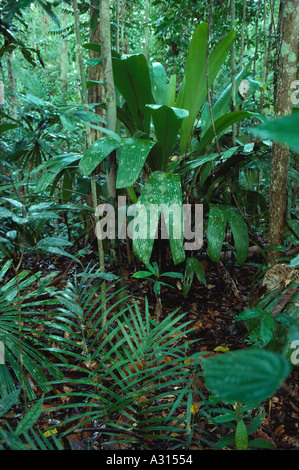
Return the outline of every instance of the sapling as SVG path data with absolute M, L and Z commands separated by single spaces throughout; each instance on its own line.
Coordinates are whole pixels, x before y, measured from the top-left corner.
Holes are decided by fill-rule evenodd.
M 146 266 L 147 270 L 138 271 L 131 277 L 138 278 L 143 278 L 153 282 L 153 290 L 156 297 L 155 314 L 156 320 L 158 324 L 159 322 L 162 311 L 161 292 L 161 286 L 166 286 L 173 289 L 176 287 L 164 282 L 159 278 L 164 277 L 176 278 L 178 279 L 183 277 L 182 273 L 172 272 L 166 272 L 162 274 L 159 274 L 159 268 L 157 263 L 153 261 L 152 265 L 147 263 Z

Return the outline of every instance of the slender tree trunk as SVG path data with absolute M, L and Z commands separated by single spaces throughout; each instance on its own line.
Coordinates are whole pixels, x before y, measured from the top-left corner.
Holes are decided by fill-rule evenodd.
M 116 10 L 116 22 L 115 41 L 115 46 L 116 52 L 119 52 L 120 48 L 120 0 L 116 0 L 115 8 Z
M 232 96 L 232 103 L 231 110 L 234 111 L 236 110 L 236 76 L 235 55 L 235 47 L 233 43 L 231 50 L 231 74 L 232 90 L 231 88 Z M 231 28 L 232 30 L 235 26 L 235 0 L 231 0 Z M 232 126 L 232 145 L 235 146 L 236 144 L 236 126 L 234 123 Z
M 68 87 L 68 80 L 67 76 L 68 72 L 68 43 L 67 39 L 63 37 L 62 39 L 61 46 L 61 88 L 64 95 L 66 94 Z M 66 13 L 63 13 L 62 21 L 62 25 L 65 27 L 68 23 L 68 13 L 64 12 Z
M 281 34 L 281 47 L 279 61 L 279 77 L 277 91 L 277 98 L 275 110 L 276 117 L 291 114 L 292 110 L 291 93 L 292 93 L 291 84 L 296 78 L 298 47 L 298 37 L 299 7 L 298 0 L 281 0 L 281 17 L 282 21 Z M 271 171 L 270 199 L 269 214 L 269 246 L 282 245 L 284 242 L 284 235 L 286 212 L 287 186 L 287 178 L 289 162 L 289 150 L 287 146 L 275 143 L 272 148 Z M 279 255 L 279 250 L 273 250 L 270 254 L 270 259 L 273 260 Z
M 89 39 L 90 43 L 101 44 L 100 26 L 99 13 L 99 9 L 100 5 L 99 0 L 91 0 L 90 5 L 90 20 L 95 16 L 97 16 L 96 24 L 93 20 L 94 28 L 90 27 L 90 32 Z M 104 99 L 104 92 L 103 85 L 97 84 L 88 89 L 88 103 L 91 104 L 99 103 L 103 103 Z M 89 80 L 92 81 L 103 82 L 103 72 L 102 67 L 100 64 L 93 66 L 89 66 Z M 99 129 L 90 128 L 91 141 L 92 143 L 102 137 L 102 133 Z M 90 58 L 100 58 L 101 54 L 98 52 L 91 50 L 90 49 L 89 54 Z M 96 107 L 95 110 L 97 114 L 103 117 L 103 111 L 101 107 Z
M 266 79 L 267 59 L 267 50 L 268 52 L 267 43 L 266 25 L 267 15 L 267 2 L 268 1 L 264 0 L 263 11 L 263 29 L 264 53 L 262 71 L 262 86 L 260 96 L 260 113 L 263 114 L 264 103 L 264 99 L 266 83 Z
M 14 94 L 16 90 L 15 79 L 12 63 L 12 54 L 8 53 L 6 57 L 7 68 L 8 76 L 8 81 L 9 87 L 8 87 L 11 94 L 10 96 L 10 100 L 12 113 L 12 117 L 16 118 L 16 98 Z
M 79 17 L 77 0 L 73 0 L 74 18 L 75 22 L 76 44 L 76 52 L 79 64 L 81 80 L 82 94 L 82 101 L 84 104 L 84 108 L 88 111 L 88 97 L 86 83 L 86 79 L 82 46 L 80 31 Z M 97 238 L 97 242 L 99 254 L 99 262 L 102 272 L 105 272 L 105 263 L 103 246 L 102 241 L 98 236 Z M 94 210 L 96 215 L 97 202 L 97 197 L 95 176 L 93 173 L 91 176 L 91 188 L 93 204 Z M 86 132 L 87 148 L 92 144 L 91 132 L 90 131 L 90 126 L 86 126 Z M 103 305 L 105 305 L 105 296 L 106 286 L 104 280 L 101 285 L 101 288 Z M 95 219 L 96 225 L 99 221 L 99 217 L 95 215 Z M 104 326 L 106 318 L 103 315 L 103 324 Z M 102 312 L 104 315 L 105 311 L 105 307 L 103 307 Z
M 106 107 L 106 116 L 107 128 L 115 133 L 116 130 L 117 117 L 116 106 L 116 98 L 114 81 L 112 64 L 111 49 L 110 14 L 109 0 L 101 0 L 100 5 L 100 22 L 101 36 L 102 58 L 103 75 L 104 83 Z M 116 153 L 112 152 L 107 158 L 107 203 L 113 206 L 116 214 L 117 213 L 116 198 L 117 197 L 116 184 L 117 168 Z M 110 240 L 110 255 L 112 267 L 120 277 L 121 287 L 125 288 L 125 284 L 123 273 L 122 261 L 119 241 L 117 237 L 118 231 L 118 221 L 116 216 L 115 223 L 116 240 Z M 126 294 L 124 289 L 120 295 L 122 299 Z M 123 303 L 122 307 L 126 306 Z
M 146 0 L 145 3 L 145 21 L 144 46 L 144 54 L 147 59 L 148 59 L 149 38 L 149 27 L 148 23 L 149 19 L 149 0 Z

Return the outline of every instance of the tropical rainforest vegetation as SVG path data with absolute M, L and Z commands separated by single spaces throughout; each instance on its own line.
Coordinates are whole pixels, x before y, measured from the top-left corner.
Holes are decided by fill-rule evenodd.
M 293 450 L 297 447 L 299 334 L 298 319 L 298 151 L 298 50 L 299 0 L 135 0 L 18 0 L 0 1 L 0 175 L 0 450 L 137 450 L 189 452 L 199 450 Z

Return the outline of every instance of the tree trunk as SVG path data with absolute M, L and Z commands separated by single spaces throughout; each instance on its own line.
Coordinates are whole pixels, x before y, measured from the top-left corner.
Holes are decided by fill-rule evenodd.
M 101 50 L 102 54 L 102 63 L 105 94 L 106 108 L 106 116 L 107 128 L 115 133 L 117 120 L 116 103 L 116 98 L 113 73 L 111 51 L 110 13 L 109 0 L 101 0 L 100 7 Z M 116 186 L 117 166 L 116 153 L 112 152 L 107 158 L 107 203 L 113 206 L 117 215 L 116 199 L 117 195 Z M 115 228 L 116 240 L 110 240 L 110 255 L 112 268 L 120 277 L 120 284 L 123 290 L 119 297 L 123 299 L 126 294 L 125 289 L 125 283 L 123 275 L 122 261 L 119 241 L 117 237 L 118 231 L 118 221 L 116 216 L 115 221 Z M 121 302 L 121 308 L 126 306 Z
M 276 117 L 291 114 L 292 110 L 291 93 L 292 93 L 291 84 L 296 78 L 298 47 L 298 23 L 299 9 L 298 0 L 281 0 L 281 16 L 282 20 L 281 31 L 281 47 L 279 61 L 279 77 L 277 91 L 277 100 L 275 110 Z M 272 148 L 271 171 L 270 199 L 269 214 L 269 246 L 283 245 L 286 213 L 287 185 L 287 179 L 289 160 L 289 150 L 287 146 L 280 144 L 274 143 Z M 279 250 L 273 250 L 270 254 L 270 259 L 273 260 L 279 255 Z
M 236 76 L 235 55 L 235 47 L 233 43 L 231 50 L 231 76 L 232 90 L 231 88 L 232 96 L 232 103 L 231 110 L 232 112 L 236 110 Z M 232 30 L 235 26 L 235 0 L 231 0 L 231 28 Z M 232 126 L 232 145 L 236 147 L 236 126 L 234 123 Z
M 90 43 L 101 44 L 100 26 L 99 15 L 99 0 L 91 0 L 90 5 L 90 24 L 91 22 L 89 39 Z M 103 86 L 104 85 L 98 84 L 93 86 L 88 89 L 88 103 L 91 104 L 99 103 L 103 103 L 104 98 L 103 97 L 104 93 Z M 103 72 L 102 67 L 100 64 L 93 66 L 89 66 L 89 80 L 94 81 L 103 82 Z M 102 133 L 99 129 L 90 128 L 91 141 L 92 143 L 102 137 Z M 98 52 L 91 50 L 90 49 L 89 54 L 90 58 L 100 58 L 101 54 Z M 103 117 L 103 109 L 98 106 L 95 110 L 97 114 Z M 97 17 L 97 22 L 91 21 L 93 17 Z M 93 27 L 94 23 L 96 25 Z
M 146 58 L 147 60 L 148 58 L 149 38 L 149 27 L 148 23 L 149 19 L 149 0 L 146 0 L 145 3 L 145 24 L 144 43 L 144 54 Z
M 12 63 L 12 53 L 8 53 L 6 57 L 7 68 L 8 76 L 8 81 L 9 87 L 11 108 L 12 116 L 14 119 L 16 116 L 16 98 L 14 94 L 16 90 L 15 79 Z
M 80 29 L 78 7 L 77 0 L 73 0 L 74 18 L 75 22 L 76 44 L 76 54 L 78 59 L 80 71 L 81 80 L 82 96 L 82 101 L 84 105 L 85 110 L 88 110 L 88 97 L 86 83 L 86 79 L 82 46 L 80 33 Z M 97 237 L 97 243 L 99 255 L 99 263 L 101 268 L 101 272 L 105 273 L 105 263 L 103 245 L 101 239 Z M 93 173 L 91 176 L 91 191 L 92 193 L 93 207 L 96 214 L 97 202 L 97 197 L 95 176 Z M 106 284 L 104 280 L 101 285 L 102 298 L 103 306 L 102 310 L 103 316 L 102 324 L 104 325 L 106 319 L 104 315 L 105 312 Z M 91 130 L 90 126 L 86 126 L 86 132 L 87 148 L 92 144 L 91 135 Z M 100 221 L 97 215 L 95 215 L 95 222 L 96 224 Z
M 61 88 L 64 96 L 66 94 L 68 87 L 68 81 L 67 77 L 68 71 L 68 44 L 67 39 L 63 37 L 62 39 L 61 48 Z M 62 22 L 63 27 L 67 26 L 68 20 L 68 15 L 67 13 L 63 13 Z

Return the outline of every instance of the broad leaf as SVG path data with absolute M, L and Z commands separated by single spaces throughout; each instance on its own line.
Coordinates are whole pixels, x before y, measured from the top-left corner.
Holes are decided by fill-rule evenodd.
M 143 54 L 137 54 L 121 60 L 114 58 L 113 61 L 113 69 L 115 85 L 123 97 L 135 121 L 137 128 L 147 134 L 149 134 L 150 126 L 150 111 L 144 107 L 147 104 L 153 103 L 153 98 L 151 88 L 151 84 L 149 70 L 147 62 Z
M 148 105 L 147 107 L 151 109 L 152 117 L 156 135 L 156 138 L 158 142 L 151 152 L 151 159 L 154 170 L 158 170 L 165 171 L 169 156 L 170 156 L 177 139 L 178 133 L 183 119 L 188 117 L 188 111 L 182 109 L 169 107 L 165 105 Z
M 118 140 L 109 136 L 104 136 L 96 141 L 87 149 L 82 158 L 79 164 L 79 168 L 85 176 L 89 176 L 96 167 L 108 156 L 121 145 L 121 138 Z
M 237 208 L 230 206 L 222 206 L 210 204 L 208 227 L 208 250 L 211 261 L 218 262 L 220 258 L 221 250 L 223 244 L 225 231 L 227 223 L 227 221 L 230 225 L 234 239 L 237 261 L 241 264 L 246 260 L 248 252 L 249 242 L 247 227 L 240 213 Z
M 248 349 L 250 350 L 239 350 L 222 354 L 202 361 L 205 381 L 207 388 L 214 394 L 224 401 L 236 401 L 240 403 L 253 402 L 262 402 L 271 397 L 287 377 L 291 369 L 289 361 L 283 356 L 272 351 Z
M 151 80 L 152 89 L 152 93 L 155 103 L 161 105 L 165 105 L 167 98 L 167 77 L 166 72 L 164 67 L 161 63 L 157 62 L 153 62 L 150 68 L 149 67 Z
M 117 188 L 121 188 L 130 186 L 136 181 L 141 170 L 148 156 L 148 155 L 155 143 L 156 142 L 152 141 L 134 138 L 123 138 L 119 150 L 120 152 L 118 166 L 116 186 Z
M 149 263 L 158 226 L 160 214 L 163 213 L 167 235 L 164 231 L 164 236 L 169 239 L 171 249 L 173 258 L 175 265 L 185 260 L 185 253 L 183 243 L 183 222 L 182 193 L 180 179 L 178 175 L 159 172 L 154 172 L 149 177 L 144 186 L 136 207 L 137 217 L 130 223 L 132 231 L 133 243 L 133 247 L 136 254 L 145 264 Z
M 250 131 L 255 135 L 261 138 L 266 139 L 270 139 L 277 142 L 287 145 L 294 151 L 299 153 L 299 141 L 298 137 L 299 121 L 299 113 L 293 113 L 292 115 L 278 118 L 259 127 L 251 128 Z

